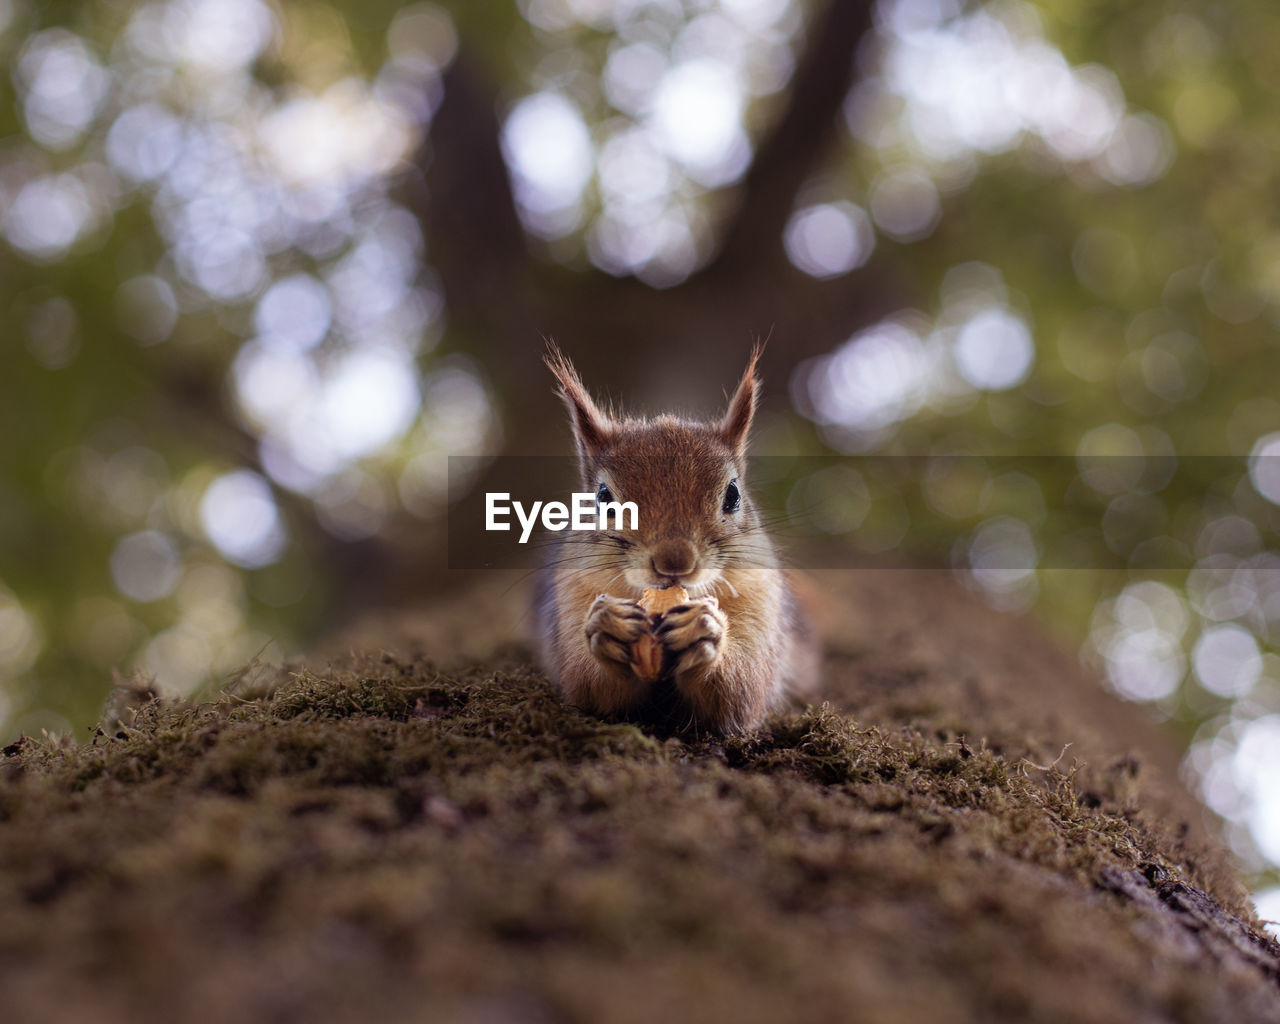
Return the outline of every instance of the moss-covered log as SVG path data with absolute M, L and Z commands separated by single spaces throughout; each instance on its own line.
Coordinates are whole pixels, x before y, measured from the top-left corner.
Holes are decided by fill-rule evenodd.
M 933 576 L 869 572 L 829 581 L 834 640 L 826 660 L 826 702 L 774 718 L 758 733 L 722 741 L 597 720 L 565 707 L 518 646 L 498 644 L 506 616 L 491 592 L 395 622 L 383 618 L 347 640 L 390 653 L 352 655 L 249 684 L 208 704 L 134 699 L 85 744 L 23 740 L 0 759 L 0 987 L 11 1020 L 533 1021 L 768 1020 L 957 1021 L 1272 1021 L 1280 1019 L 1280 948 L 1260 931 L 1226 857 L 1203 836 L 1199 810 L 1173 780 L 1171 756 L 1132 709 L 1113 703 L 1025 624 L 974 606 Z

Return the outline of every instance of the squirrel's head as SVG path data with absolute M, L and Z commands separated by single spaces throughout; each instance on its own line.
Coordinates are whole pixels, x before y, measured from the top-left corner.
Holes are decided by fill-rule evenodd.
M 601 554 L 634 589 L 682 585 L 696 595 L 712 591 L 729 567 L 764 566 L 769 549 L 746 489 L 746 457 L 749 433 L 760 389 L 756 369 L 761 347 L 754 347 L 747 366 L 722 418 L 706 423 L 668 415 L 651 418 L 622 417 L 597 406 L 570 362 L 554 345 L 549 344 L 546 361 L 559 383 L 558 393 L 568 409 L 579 456 L 583 489 L 596 493 L 598 502 L 636 503 L 638 529 L 613 529 L 580 535 L 606 545 Z

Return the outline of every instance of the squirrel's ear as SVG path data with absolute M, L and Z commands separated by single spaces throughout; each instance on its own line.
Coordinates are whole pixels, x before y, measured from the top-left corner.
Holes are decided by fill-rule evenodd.
M 761 386 L 755 370 L 763 348 L 757 345 L 752 351 L 748 364 L 720 425 L 720 433 L 728 445 L 740 456 L 745 453 L 749 433 Z
M 574 367 L 554 343 L 548 339 L 544 361 L 556 378 L 559 385 L 557 392 L 568 409 L 575 437 L 583 454 L 595 453 L 605 446 L 610 434 L 610 421 L 594 402 Z

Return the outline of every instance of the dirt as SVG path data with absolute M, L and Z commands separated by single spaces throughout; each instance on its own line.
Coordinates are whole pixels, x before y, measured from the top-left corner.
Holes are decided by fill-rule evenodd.
M 1112 700 L 1026 621 L 993 614 L 933 574 L 867 571 L 822 577 L 830 635 L 822 693 L 749 735 L 722 739 L 592 718 L 563 705 L 513 635 L 521 593 L 483 584 L 447 606 L 373 618 L 332 645 L 346 652 L 285 671 L 247 672 L 230 691 L 204 704 L 153 698 L 139 685 L 125 689 L 90 743 L 24 739 L 0 757 L 0 987 L 11 1019 L 51 1021 L 724 1021 L 1280 1021 L 1280 948 L 1258 928 L 1232 864 L 1203 827 L 1203 812 L 1176 782 L 1174 754 L 1134 708 Z

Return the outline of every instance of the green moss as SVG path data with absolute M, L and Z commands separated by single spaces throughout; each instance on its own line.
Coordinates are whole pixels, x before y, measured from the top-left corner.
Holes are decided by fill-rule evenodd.
M 820 703 L 774 717 L 752 734 L 721 739 L 593 718 L 565 706 L 519 648 L 467 661 L 450 652 L 440 614 L 416 615 L 426 634 L 392 642 L 387 630 L 339 649 L 392 647 L 399 653 L 312 663 L 293 674 L 246 671 L 229 692 L 200 703 L 158 699 L 145 687 L 124 687 L 88 743 L 26 739 L 0 760 L 0 982 L 14 1019 L 548 1020 L 579 1021 L 847 1019 L 853 1006 L 865 1021 L 1266 1020 L 1280 999 L 1266 958 L 1278 955 L 1255 930 L 1229 860 L 1197 830 L 1197 809 L 1177 787 L 1155 741 L 1016 625 L 877 584 L 873 576 L 848 593 L 850 623 L 876 622 L 863 647 L 832 645 Z M 1207 923 L 1176 909 L 1176 885 L 1201 894 L 1229 924 Z M 1252 962 L 1227 936 L 1233 926 L 1253 944 Z M 934 609 L 930 630 L 912 629 L 923 605 Z
M 429 992 L 433 1017 L 507 1003 L 562 1020 L 637 1019 L 659 1012 L 701 1020 L 707 1000 L 741 1019 L 764 1019 L 800 1005 L 815 1019 L 855 1004 L 876 1009 L 875 1020 L 982 1020 L 1062 1010 L 1061 1019 L 1109 1019 L 1074 1004 L 1060 970 L 1085 971 L 1113 1007 L 1192 1018 L 1223 999 L 1251 1013 L 1255 979 L 1220 975 L 1174 949 L 1168 970 L 1142 973 L 1152 951 L 1132 908 L 1099 885 L 1104 868 L 1158 870 L 1212 891 L 1215 877 L 1186 859 L 1178 842 L 1135 811 L 1126 773 L 1099 772 L 1085 801 L 1079 768 L 1044 768 L 920 724 L 868 726 L 827 704 L 772 719 L 758 733 L 727 739 L 670 736 L 586 716 L 562 704 L 543 677 L 519 662 L 455 672 L 387 656 L 348 668 L 303 671 L 254 696 L 227 694 L 203 705 L 156 699 L 125 707 L 86 744 L 23 740 L 0 761 L 0 980 L 19 1008 L 79 1012 L 91 995 L 99 1019 L 124 1019 L 151 998 L 175 1013 L 198 995 L 210 1017 L 285 1004 L 289 1017 L 405 1013 Z

